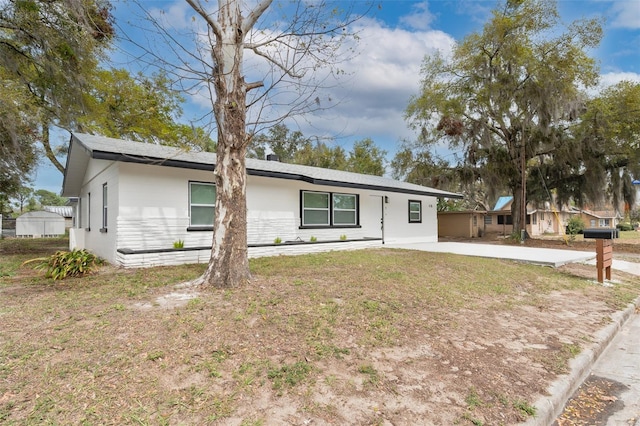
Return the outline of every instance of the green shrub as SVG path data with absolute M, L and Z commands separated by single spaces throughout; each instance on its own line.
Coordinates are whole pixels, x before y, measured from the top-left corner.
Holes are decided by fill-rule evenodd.
M 274 240 L 274 244 L 280 244 L 282 243 L 282 239 L 280 237 L 276 237 Z
M 46 269 L 45 276 L 54 280 L 63 279 L 71 276 L 76 277 L 92 272 L 97 265 L 102 261 L 96 256 L 83 249 L 81 250 L 74 250 L 70 252 L 66 251 L 58 251 L 49 257 L 32 259 L 23 263 L 23 265 L 34 262 L 39 262 L 35 268 L 38 269 Z
M 574 216 L 572 217 L 571 217 L 567 224 L 566 229 L 567 234 L 572 236 L 575 237 L 575 236 L 583 231 L 585 227 L 585 225 L 581 218 L 578 216 Z
M 345 241 L 347 240 L 347 236 L 345 234 L 341 234 L 343 235 L 339 235 L 341 236 L 339 237 L 341 241 Z
M 310 237 L 310 242 L 315 242 L 317 241 L 317 237 L 313 236 Z
M 629 223 L 620 223 L 616 225 L 616 228 L 621 231 L 631 231 L 634 229 L 632 225 Z
M 179 249 L 184 248 L 184 241 L 182 240 L 178 240 L 174 242 L 173 243 L 173 248 L 175 249 Z

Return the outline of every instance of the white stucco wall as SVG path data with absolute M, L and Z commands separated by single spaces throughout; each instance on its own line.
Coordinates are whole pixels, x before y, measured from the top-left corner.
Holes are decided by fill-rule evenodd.
M 146 250 L 171 249 L 175 241 L 182 240 L 185 248 L 211 247 L 212 231 L 189 231 L 189 181 L 213 183 L 213 173 L 208 171 L 190 170 L 157 165 L 148 165 L 92 160 L 82 188 L 79 227 L 85 229 L 79 231 L 77 241 L 101 257 L 113 263 L 124 264 L 126 257 L 130 266 L 138 266 L 142 263 L 158 264 L 208 261 L 208 250 L 164 254 L 154 253 L 136 255 L 116 253 L 116 249 Z M 299 181 L 249 176 L 247 192 L 248 245 L 271 244 L 277 238 L 286 241 L 300 239 L 308 242 L 313 235 L 319 241 L 338 240 L 342 234 L 349 239 L 382 238 L 381 222 L 384 196 L 389 197 L 384 206 L 385 240 L 389 242 L 437 241 L 436 199 L 431 197 L 315 185 Z M 308 229 L 301 228 L 300 207 L 301 190 L 354 194 L 359 196 L 360 227 Z M 301 252 L 331 249 L 327 243 L 303 249 L 282 246 L 277 248 L 254 247 L 249 251 L 255 256 L 278 252 Z M 422 223 L 409 223 L 408 200 L 420 200 L 422 204 Z M 108 183 L 108 232 L 100 232 L 102 220 L 102 185 Z M 91 192 L 90 209 L 87 195 Z
M 75 248 L 87 248 L 100 257 L 110 262 L 114 262 L 117 245 L 117 228 L 116 223 L 118 199 L 118 188 L 119 176 L 118 171 L 119 163 L 103 160 L 94 160 L 90 163 L 81 189 L 80 216 L 78 227 L 85 230 L 75 234 L 75 238 L 80 244 Z M 103 186 L 106 182 L 107 186 L 107 228 L 103 229 L 102 219 L 103 209 Z

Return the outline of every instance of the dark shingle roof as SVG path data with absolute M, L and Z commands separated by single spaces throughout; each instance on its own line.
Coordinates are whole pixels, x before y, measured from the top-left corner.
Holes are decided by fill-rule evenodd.
M 76 133 L 72 135 L 63 186 L 63 194 L 70 196 L 78 196 L 81 181 L 89 158 L 148 164 L 153 164 L 190 169 L 207 170 L 214 170 L 217 155 L 212 153 L 191 151 L 180 148 L 153 144 L 128 141 L 100 136 Z M 463 198 L 459 194 L 399 181 L 383 177 L 279 162 L 253 159 L 246 159 L 247 175 L 261 176 L 284 179 L 305 181 L 313 184 L 385 191 L 449 198 Z

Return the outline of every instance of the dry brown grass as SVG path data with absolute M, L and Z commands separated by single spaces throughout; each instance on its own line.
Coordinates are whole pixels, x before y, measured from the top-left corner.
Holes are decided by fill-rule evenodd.
M 251 262 L 254 278 L 250 286 L 226 290 L 177 289 L 172 285 L 196 277 L 203 269 L 202 265 L 132 270 L 105 267 L 92 276 L 53 283 L 19 264 L 30 255 L 29 250 L 14 249 L 2 255 L 0 285 L 0 424 L 228 424 L 232 425 L 319 424 L 513 424 L 525 419 L 531 406 L 576 352 L 592 344 L 591 336 L 607 322 L 611 314 L 639 295 L 640 285 L 621 275 L 621 284 L 611 289 L 593 284 L 591 268 L 581 265 L 559 270 L 478 258 L 395 250 L 373 250 L 258 259 Z

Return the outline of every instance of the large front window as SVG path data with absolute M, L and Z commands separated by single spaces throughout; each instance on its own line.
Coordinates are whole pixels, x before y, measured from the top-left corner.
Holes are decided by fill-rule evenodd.
M 324 226 L 328 227 L 333 226 L 358 226 L 358 196 L 353 194 L 346 194 L 323 192 L 318 192 L 302 191 L 302 226 Z
M 213 224 L 215 207 L 216 189 L 215 185 L 208 183 L 190 182 L 189 184 L 190 220 L 190 226 L 196 226 L 211 227 Z

